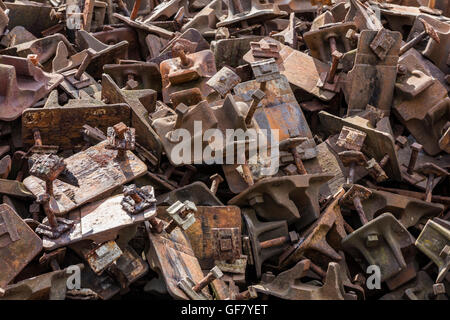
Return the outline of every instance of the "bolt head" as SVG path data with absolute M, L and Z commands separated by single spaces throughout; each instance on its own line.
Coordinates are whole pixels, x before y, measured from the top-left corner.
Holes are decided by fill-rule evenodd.
M 422 145 L 416 142 L 415 142 L 409 147 L 413 150 L 421 151 L 420 150 L 422 149 Z
M 253 206 L 257 204 L 261 204 L 264 203 L 263 195 L 262 194 L 258 194 L 256 195 L 255 195 L 251 198 L 248 200 L 250 205 Z
M 211 181 L 217 180 L 220 183 L 224 181 L 224 180 L 221 175 L 220 175 L 216 173 L 217 174 L 212 175 L 210 178 Z
M 446 293 L 445 286 L 443 283 L 435 283 L 437 284 L 433 284 L 433 291 L 434 295 L 444 294 Z
M 408 140 L 407 139 L 405 136 L 398 136 L 396 139 L 396 143 L 402 148 L 406 146 Z
M 366 243 L 366 247 L 370 247 L 369 248 L 377 246 L 379 242 L 379 238 L 377 234 L 370 234 L 367 236 Z
M 223 277 L 223 273 L 218 266 L 214 266 L 216 267 L 212 268 L 210 272 L 212 273 L 215 279 L 219 279 Z

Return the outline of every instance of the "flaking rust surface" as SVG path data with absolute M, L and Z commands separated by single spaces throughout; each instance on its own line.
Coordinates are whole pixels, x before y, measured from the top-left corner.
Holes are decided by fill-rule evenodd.
M 105 199 L 83 206 L 82 208 L 71 211 L 66 218 L 75 221 L 73 228 L 69 232 L 65 233 L 60 237 L 55 239 L 51 239 L 44 237 L 43 242 L 44 248 L 48 250 L 53 249 L 83 240 L 89 239 L 99 243 L 114 239 L 120 229 L 150 219 L 156 215 L 156 210 L 151 208 L 140 213 L 132 215 L 122 209 L 121 202 L 123 198 L 122 194 Z
M 82 105 L 74 107 L 70 107 L 44 108 L 40 109 L 32 108 L 25 110 L 22 117 L 22 138 L 25 145 L 34 145 L 33 131 L 36 127 L 40 131 L 43 143 L 50 145 L 57 145 L 62 149 L 69 149 L 76 145 L 84 144 L 81 128 L 86 124 L 93 127 L 97 127 L 104 132 L 106 132 L 107 127 L 115 125 L 116 123 L 123 122 L 129 126 L 131 115 L 130 107 L 124 104 L 115 104 L 113 105 L 102 105 L 98 106 Z
M 195 255 L 198 259 L 200 264 L 203 269 L 211 269 L 214 265 L 214 254 L 212 228 L 239 228 L 241 234 L 242 225 L 241 212 L 240 207 L 234 206 L 197 206 L 197 212 L 194 213 L 196 220 L 194 224 L 189 228 L 185 232 L 190 241 Z M 158 217 L 159 217 L 167 221 L 169 220 L 168 215 L 166 212 L 167 207 L 158 207 Z
M 106 140 L 66 159 L 67 168 L 78 180 L 79 187 L 68 184 L 56 179 L 53 184 L 55 197 L 58 207 L 58 211 L 54 214 L 62 215 L 108 192 L 145 174 L 147 167 L 141 160 L 130 151 L 127 151 L 125 160 L 119 161 L 115 158 L 118 151 L 105 149 L 107 142 Z M 34 195 L 39 196 L 45 192 L 45 182 L 33 176 L 29 176 L 24 180 L 24 184 Z
M 12 281 L 17 274 L 42 250 L 42 241 L 11 207 L 3 203 L 0 207 L 0 288 L 5 288 L 8 283 Z
M 171 234 L 167 234 L 164 230 L 161 234 L 152 233 L 149 229 L 149 223 L 145 223 L 150 242 L 150 247 L 147 256 L 151 267 L 160 271 L 163 276 L 165 282 L 169 293 L 174 299 L 181 300 L 189 300 L 188 296 L 178 287 L 177 283 L 182 279 L 189 276 L 194 282 L 198 283 L 204 276 L 199 263 L 192 248 L 188 238 L 185 233 L 178 228 L 174 229 Z M 206 288 L 201 292 L 206 292 Z

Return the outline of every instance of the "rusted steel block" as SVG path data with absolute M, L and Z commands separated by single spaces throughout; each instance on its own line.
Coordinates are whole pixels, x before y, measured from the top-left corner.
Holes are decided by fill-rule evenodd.
M 157 158 L 158 162 L 161 156 L 162 148 L 161 142 L 159 137 L 151 126 L 151 121 L 150 114 L 154 112 L 156 107 L 157 92 L 151 89 L 135 90 L 126 90 L 120 89 L 110 76 L 106 74 L 103 74 L 102 79 L 102 99 L 106 99 L 109 104 L 121 103 L 119 104 L 125 103 L 129 105 L 131 109 L 131 120 L 130 124 L 136 131 L 136 141 L 151 152 Z M 119 120 L 127 123 L 124 119 Z
M 349 299 L 354 300 L 353 296 L 349 295 L 345 292 L 339 264 L 333 262 L 329 263 L 324 283 L 322 286 L 317 286 L 301 282 L 300 279 L 305 276 L 310 267 L 310 261 L 306 259 L 299 262 L 292 268 L 280 273 L 271 281 L 267 283 L 261 283 L 252 287 L 260 293 L 274 296 L 280 298 L 290 300 L 344 300 Z
M 225 97 L 227 93 L 228 93 L 241 81 L 240 77 L 229 68 L 228 67 L 224 67 L 215 74 L 205 83 L 219 93 L 221 97 Z
M 218 101 L 215 105 L 210 106 L 207 101 L 203 101 L 194 106 L 188 107 L 183 104 L 179 104 L 175 110 L 177 114 L 176 117 L 172 115 L 153 120 L 152 125 L 160 137 L 165 151 L 171 163 L 175 165 L 180 165 L 180 163 L 175 163 L 172 157 L 175 156 L 179 157 L 179 155 L 172 152 L 180 141 L 185 145 L 193 145 L 195 137 L 202 135 L 207 129 L 216 129 L 220 130 L 225 138 L 227 129 L 238 129 L 247 130 L 247 125 L 244 120 L 249 106 L 243 102 L 237 101 L 229 93 L 224 100 Z M 210 161 L 214 159 L 204 158 L 202 154 L 193 153 L 182 158 L 183 164 L 201 163 L 204 161 Z M 202 151 L 209 145 L 217 153 L 222 152 L 222 157 L 226 156 L 224 150 L 227 146 L 210 145 L 208 141 L 202 141 Z M 176 129 L 186 129 L 191 135 L 190 137 L 179 135 L 182 130 L 178 131 Z M 258 128 L 257 124 L 252 120 L 251 126 Z M 199 121 L 201 121 L 201 128 L 198 128 Z
M 236 25 L 240 23 L 252 24 L 253 23 L 271 19 L 287 15 L 287 12 L 281 10 L 274 4 L 266 1 L 262 2 L 253 0 L 238 0 L 236 1 L 228 0 L 227 5 L 228 9 L 228 13 L 225 19 L 217 23 L 215 27 L 231 26 Z
M 98 244 L 91 242 L 80 242 L 70 246 L 72 250 L 76 252 L 87 262 L 89 266 L 96 274 L 100 275 L 123 254 L 122 250 L 118 246 L 115 241 L 111 240 L 104 243 Z
M 280 257 L 280 266 L 288 266 L 299 261 L 305 257 L 309 259 L 321 267 L 326 268 L 329 262 L 338 262 L 342 260 L 342 256 L 337 252 L 341 249 L 341 242 L 347 235 L 344 225 L 345 223 L 340 211 L 339 201 L 345 193 L 342 189 L 334 198 L 316 222 L 301 234 L 302 241 L 294 245 L 292 250 L 288 250 Z
M 41 251 L 43 246 L 42 241 L 34 232 L 11 207 L 6 204 L 2 204 L 0 207 L 0 258 L 2 266 L 2 271 L 0 275 L 0 289 L 7 291 L 6 287 L 34 257 L 38 255 Z
M 363 147 L 364 141 L 367 135 L 366 133 L 347 126 L 343 126 L 338 138 L 338 140 L 336 144 L 341 147 L 343 147 L 350 150 L 360 151 Z
M 430 219 L 425 226 L 415 243 L 416 247 L 426 255 L 437 265 L 439 272 L 436 281 L 436 283 L 442 282 L 446 276 L 450 268 L 450 230 L 448 224 L 445 226 L 436 222 L 436 221 Z
M 356 259 L 361 265 L 379 265 L 381 273 L 381 281 L 387 280 L 395 276 L 407 268 L 406 262 L 402 250 L 407 250 L 414 243 L 414 239 L 404 226 L 389 212 L 385 212 L 361 227 L 357 229 L 342 240 L 342 247 Z
M 401 224 L 406 228 L 409 228 L 416 225 L 423 219 L 428 219 L 439 215 L 444 209 L 443 205 L 431 203 L 409 197 L 383 191 L 378 191 L 373 189 L 369 189 L 372 193 L 370 197 L 361 201 L 365 213 L 369 221 L 373 219 L 377 214 L 388 211 L 393 213 Z
M 383 53 L 385 60 L 380 60 L 378 56 L 374 53 L 370 45 L 374 40 L 378 33 L 377 31 L 365 30 L 361 32 L 358 44 L 358 48 L 353 69 L 349 71 L 346 79 L 348 108 L 347 115 L 352 115 L 364 109 L 369 104 L 379 109 L 384 112 L 385 116 L 389 116 L 393 97 L 396 78 L 398 57 L 401 43 L 401 35 L 399 32 L 385 31 L 393 41 L 387 52 Z
M 113 45 L 108 45 L 103 43 L 98 40 L 91 34 L 83 30 L 79 30 L 77 33 L 76 42 L 78 46 L 82 49 L 86 49 L 90 48 L 95 52 L 90 63 L 86 70 L 90 75 L 96 79 L 101 79 L 102 74 L 104 65 L 118 61 L 120 59 L 126 59 L 128 50 L 128 41 L 122 41 Z
M 311 56 L 323 62 L 327 63 L 331 62 L 331 54 L 337 50 L 342 53 L 344 53 L 353 49 L 349 40 L 345 36 L 348 30 L 353 29 L 357 30 L 354 21 L 325 26 L 319 30 L 309 31 L 302 36 L 305 42 L 311 52 Z
M 235 258 L 239 258 L 241 254 L 241 238 L 242 222 L 240 209 L 236 206 L 203 206 L 197 205 L 197 210 L 194 214 L 195 218 L 194 224 L 188 229 L 184 231 L 190 241 L 192 247 L 202 269 L 209 269 L 215 266 L 215 260 L 221 260 L 220 257 L 228 257 Z M 159 206 L 157 211 L 159 218 L 169 221 L 170 218 L 165 211 L 167 207 Z M 221 247 L 220 245 L 228 241 L 220 241 L 221 237 L 227 238 L 223 233 L 228 231 L 232 232 L 228 236 L 230 248 Z
M 131 151 L 126 151 L 126 160 L 114 160 L 118 151 L 105 149 L 107 141 L 104 141 L 84 151 L 78 153 L 66 159 L 67 168 L 76 178 L 79 182 L 79 187 L 74 186 L 57 180 L 54 183 L 54 193 L 57 199 L 58 210 L 59 214 L 64 214 L 97 197 L 108 193 L 117 187 L 130 181 L 144 174 L 147 169 L 146 165 L 134 155 Z M 45 190 L 45 183 L 41 180 L 35 177 L 30 176 L 24 180 L 24 184 L 33 194 L 38 195 L 42 194 Z
M 134 29 L 127 27 L 120 27 L 107 30 L 93 33 L 94 37 L 103 43 L 110 45 L 116 44 L 122 41 L 126 41 L 129 43 L 128 50 L 128 59 L 136 60 L 140 60 L 146 55 L 143 55 L 144 50 L 142 50 L 139 41 L 136 31 Z
M 8 16 L 10 21 L 8 27 L 12 29 L 17 26 L 22 26 L 31 32 L 37 37 L 41 36 L 41 32 L 57 24 L 57 21 L 50 19 L 50 13 L 52 9 L 52 6 L 48 4 L 35 2 L 31 1 L 18 1 L 16 2 L 5 2 L 6 8 L 10 10 Z
M 183 231 L 177 228 L 170 234 L 164 233 L 158 234 L 150 232 L 150 224 L 146 222 L 145 224 L 150 243 L 149 249 L 146 253 L 147 260 L 151 268 L 161 274 L 165 282 L 168 292 L 174 299 L 185 300 L 190 299 L 182 289 L 178 287 L 178 282 L 183 278 L 188 276 L 196 283 L 200 282 L 204 276 L 199 263 L 192 248 L 188 238 Z M 201 292 L 208 297 L 209 295 L 207 288 L 203 288 Z
M 130 124 L 130 108 L 125 103 L 106 105 L 100 102 L 95 103 L 81 100 L 70 100 L 68 104 L 63 106 L 58 105 L 57 100 L 57 95 L 55 94 L 49 97 L 50 101 L 53 97 L 55 104 L 51 104 L 48 100 L 46 107 L 41 109 L 31 108 L 24 110 L 22 118 L 22 138 L 26 146 L 30 146 L 34 144 L 34 137 L 33 132 L 36 128 L 39 130 L 43 141 L 48 144 L 57 145 L 62 149 L 70 149 L 78 147 L 84 144 L 81 129 L 86 124 L 95 127 L 97 127 L 105 133 L 107 128 L 123 120 L 126 124 Z M 64 131 L 64 135 L 59 134 Z
M 422 165 L 428 161 L 444 168 L 450 159 L 450 155 L 443 154 L 441 157 L 431 157 L 423 151 L 423 146 L 419 144 L 410 136 L 408 140 L 408 144 L 403 148 L 400 148 L 397 152 L 403 180 L 408 183 L 422 190 L 426 190 L 427 181 L 427 177 L 419 173 L 414 169 Z M 442 179 L 442 177 L 435 177 L 435 178 L 431 187 L 434 188 Z
M 250 258 L 249 264 L 253 265 L 254 270 L 255 269 L 257 278 L 261 278 L 262 264 L 266 261 L 280 254 L 285 250 L 289 240 L 289 234 L 286 220 L 267 222 L 262 222 L 258 219 L 254 210 L 250 209 L 243 209 L 242 213 L 245 224 L 245 230 L 243 237 L 243 247 L 244 251 Z
M 198 87 L 201 91 L 205 98 L 212 92 L 212 89 L 207 86 L 206 83 L 216 72 L 216 68 L 213 53 L 209 50 L 205 50 L 189 54 L 185 54 L 183 46 L 183 45 L 178 46 L 175 45 L 172 49 L 173 53 L 172 54 L 174 57 L 174 49 L 177 53 L 178 57 L 163 61 L 160 65 L 160 69 L 162 80 L 163 101 L 167 103 L 170 101 L 169 97 L 171 93 L 189 88 Z
M 446 74 L 450 73 L 450 67 L 447 63 L 447 58 L 450 51 L 450 27 L 448 22 L 439 21 L 436 17 L 433 17 L 429 15 L 418 15 L 412 27 L 409 35 L 407 41 L 409 41 L 418 34 L 424 31 L 424 27 L 419 18 L 424 20 L 431 25 L 434 29 L 439 39 L 439 43 L 430 37 L 426 42 L 425 46 L 420 49 L 423 49 L 422 54 L 429 59 Z
M 0 105 L 0 120 L 11 121 L 17 119 L 21 114 L 23 110 L 31 106 L 44 97 L 60 83 L 64 78 L 60 75 L 43 72 L 39 67 L 34 66 L 32 62 L 28 59 L 9 56 L 0 56 L 0 97 L 2 97 L 2 102 Z
M 329 69 L 328 65 L 319 60 L 304 53 L 293 49 L 291 47 L 284 45 L 272 38 L 264 38 L 259 41 L 267 41 L 276 44 L 281 48 L 279 53 L 280 58 L 276 60 L 280 69 L 280 73 L 286 77 L 290 84 L 303 90 L 317 97 L 322 100 L 327 101 L 331 100 L 335 95 L 335 93 L 331 91 L 325 90 L 317 86 L 321 74 L 326 73 Z M 246 62 L 251 62 L 263 59 L 261 58 L 254 57 L 251 51 L 248 51 L 243 57 Z
M 60 42 L 62 42 L 66 45 L 68 52 L 73 56 L 76 52 L 66 37 L 61 34 L 56 34 L 45 37 L 28 41 L 23 43 L 19 43 L 6 49 L 1 50 L 1 53 L 5 55 L 11 55 L 26 58 L 29 54 L 33 54 L 37 56 L 37 60 L 43 65 L 50 61 L 57 52 L 58 47 Z
M 219 21 L 222 9 L 222 1 L 218 0 L 209 1 L 193 18 L 182 26 L 181 31 L 183 32 L 191 28 L 197 30 L 205 37 L 209 38 L 213 38 L 216 32 L 216 25 Z
M 393 110 L 398 119 L 405 125 L 427 153 L 433 156 L 438 154 L 441 150 L 438 142 L 441 136 L 442 129 L 450 119 L 450 100 L 447 95 L 447 91 L 438 80 L 433 80 L 433 84 L 421 93 L 411 100 L 402 99 L 397 96 L 394 102 Z
M 270 221 L 282 219 L 286 219 L 290 223 L 294 223 L 300 228 L 309 224 L 318 218 L 320 212 L 318 200 L 319 187 L 333 176 L 325 174 L 307 174 L 305 175 L 300 175 L 280 177 L 276 177 L 261 180 L 229 201 L 230 205 L 248 205 L 252 206 L 260 217 Z
M 69 279 L 73 274 L 73 272 L 67 268 L 65 269 L 42 274 L 16 283 L 7 287 L 5 294 L 0 300 L 65 300 L 67 292 L 67 284 Z M 75 266 L 81 270 L 85 269 L 83 264 L 78 264 Z
M 253 118 L 255 119 L 261 129 L 266 129 L 270 139 L 271 129 L 279 129 L 279 142 L 294 136 L 312 138 L 312 134 L 304 115 L 294 96 L 286 77 L 282 75 L 279 79 L 271 80 L 266 82 L 265 96 L 259 102 Z M 233 88 L 234 93 L 242 98 L 246 102 L 253 100 L 252 94 L 260 87 L 259 83 L 254 80 L 238 84 Z
M 104 65 L 103 68 L 104 73 L 109 75 L 120 88 L 127 90 L 152 89 L 157 92 L 161 92 L 161 77 L 159 69 L 156 64 L 148 62 L 142 62 L 140 63 L 109 64 Z M 127 84 L 130 79 L 136 81 L 138 85 L 132 88 L 127 87 Z
M 74 226 L 70 232 L 66 233 L 60 237 L 55 239 L 50 239 L 44 236 L 44 247 L 48 250 L 53 249 L 75 243 L 84 240 L 92 240 L 99 243 L 115 239 L 119 231 L 122 229 L 141 222 L 152 219 L 156 216 L 156 209 L 155 205 L 143 211 L 136 214 L 131 214 L 123 209 L 122 202 L 124 195 L 120 194 L 115 196 L 86 205 L 78 209 L 72 210 L 67 216 L 68 219 L 74 222 Z
M 372 157 L 379 161 L 387 154 L 389 156 L 389 160 L 384 169 L 390 178 L 400 181 L 402 178 L 397 157 L 394 140 L 390 134 L 371 128 L 368 124 L 369 121 L 358 116 L 342 118 L 332 115 L 324 111 L 320 111 L 319 116 L 321 123 L 327 132 L 332 133 L 339 133 L 344 125 L 366 133 L 367 134 L 365 142 L 362 150 L 367 156 Z

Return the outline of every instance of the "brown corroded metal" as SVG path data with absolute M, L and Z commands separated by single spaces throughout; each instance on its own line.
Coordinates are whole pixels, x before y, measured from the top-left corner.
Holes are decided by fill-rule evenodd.
M 259 216 L 271 221 L 281 219 L 285 219 L 290 223 L 295 223 L 299 228 L 307 225 L 319 217 L 320 210 L 318 200 L 319 187 L 333 176 L 325 174 L 307 174 L 305 175 L 299 175 L 280 177 L 274 177 L 261 180 L 229 201 L 229 204 L 236 205 L 250 205 L 255 209 Z
M 216 243 L 221 243 L 219 233 L 216 237 L 215 232 L 220 233 L 227 229 L 238 229 L 237 233 L 231 231 L 234 235 L 235 244 L 231 243 L 233 253 L 232 257 L 239 257 L 241 253 L 240 236 L 242 229 L 241 210 L 236 206 L 215 206 L 196 206 L 198 210 L 194 213 L 195 217 L 195 223 L 188 229 L 184 231 L 190 241 L 192 247 L 202 269 L 207 269 L 211 268 L 215 265 L 214 261 L 219 259 L 222 255 L 220 248 Z M 158 217 L 169 221 L 170 218 L 165 211 L 167 207 L 162 206 L 158 206 Z M 229 237 L 233 240 L 233 234 Z M 223 250 L 224 252 L 231 250 Z M 235 248 L 233 251 L 233 244 Z M 216 231 L 213 229 L 219 229 Z
M 0 58 L 0 95 L 1 99 L 0 108 L 0 120 L 11 121 L 17 119 L 21 114 L 23 110 L 31 106 L 39 100 L 44 97 L 58 85 L 64 78 L 60 75 L 47 73 L 43 71 L 38 67 L 34 66 L 29 59 L 2 55 Z
M 48 250 L 64 246 L 84 240 L 92 240 L 101 243 L 116 238 L 119 230 L 144 221 L 149 220 L 156 216 L 156 208 L 152 207 L 137 214 L 131 214 L 124 210 L 121 203 L 124 197 L 123 193 L 109 198 L 88 204 L 78 209 L 73 210 L 65 217 L 73 222 L 74 225 L 70 232 L 64 234 L 60 237 L 55 239 L 51 239 L 44 236 L 44 247 Z
M 253 286 L 257 292 L 289 300 L 340 300 L 353 299 L 345 293 L 343 282 L 340 272 L 340 267 L 338 263 L 331 262 L 328 266 L 324 284 L 321 286 L 317 286 L 301 282 L 301 278 L 305 276 L 307 272 L 311 267 L 311 264 L 308 258 L 299 262 L 292 268 L 279 274 L 271 282 L 263 283 Z
M 105 133 L 107 128 L 121 121 L 130 124 L 130 108 L 125 103 L 107 105 L 99 102 L 95 103 L 81 100 L 72 100 L 67 104 L 63 106 L 58 105 L 56 95 L 50 95 L 50 98 L 54 98 L 55 104 L 51 105 L 47 100 L 47 107 L 39 109 L 31 108 L 24 110 L 22 117 L 22 138 L 25 145 L 34 145 L 33 130 L 38 129 L 44 142 L 48 144 L 57 145 L 63 149 L 68 149 L 83 143 L 83 138 L 81 132 L 82 127 L 87 124 L 93 127 L 97 127 Z M 64 131 L 64 135 L 59 134 Z
M 162 275 L 167 288 L 168 293 L 175 299 L 187 300 L 190 298 L 178 286 L 178 281 L 182 278 L 189 276 L 194 282 L 198 283 L 203 279 L 204 275 L 192 248 L 188 238 L 183 231 L 177 228 L 170 234 L 165 233 L 157 234 L 151 232 L 149 224 L 145 222 L 147 232 L 150 242 L 150 246 L 146 256 L 151 269 L 156 270 Z M 208 295 L 208 288 L 203 288 L 202 293 Z
M 338 252 L 341 248 L 341 240 L 346 237 L 347 233 L 345 229 L 345 222 L 341 214 L 339 202 L 345 192 L 341 189 L 336 195 L 317 221 L 301 234 L 303 241 L 296 245 L 294 250 L 283 258 L 279 263 L 283 266 L 287 266 L 300 260 L 305 256 L 318 265 L 324 267 L 331 261 L 339 262 L 342 258 Z
M 54 190 L 59 214 L 64 214 L 95 198 L 112 190 L 119 185 L 124 184 L 144 174 L 147 169 L 146 165 L 134 155 L 131 151 L 127 151 L 126 155 L 127 159 L 123 161 L 114 161 L 117 151 L 105 149 L 106 140 L 86 150 L 65 159 L 67 165 L 67 169 L 76 177 L 79 182 L 79 187 L 74 186 L 57 180 L 54 183 Z M 34 195 L 39 195 L 44 192 L 45 183 L 41 180 L 35 177 L 28 177 L 24 180 L 24 184 Z
M 0 256 L 2 263 L 2 271 L 0 274 L 0 289 L 5 290 L 6 287 L 34 257 L 38 255 L 42 249 L 42 241 L 34 232 L 11 207 L 6 204 L 2 204 L 0 207 Z

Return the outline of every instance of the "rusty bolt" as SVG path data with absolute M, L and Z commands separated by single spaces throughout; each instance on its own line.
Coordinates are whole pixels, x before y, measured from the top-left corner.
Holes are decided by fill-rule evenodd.
M 443 283 L 436 283 L 434 284 L 433 285 L 433 293 L 435 296 L 439 295 L 444 294 L 446 293 L 445 286 Z
M 329 71 L 327 75 L 326 82 L 333 84 L 335 81 L 335 77 L 338 66 L 340 61 L 343 56 L 343 54 L 336 50 L 332 52 L 332 64 Z
M 78 68 L 76 73 L 75 73 L 74 77 L 76 80 L 80 80 L 82 75 L 85 71 L 96 53 L 93 49 L 89 48 L 86 51 L 86 55 L 83 60 L 81 64 Z
M 181 128 L 183 122 L 183 118 L 186 113 L 188 112 L 189 108 L 189 107 L 182 103 L 178 104 L 175 110 L 175 111 L 177 115 L 176 122 L 174 128 L 174 130 Z
M 194 291 L 198 293 L 209 284 L 216 279 L 221 279 L 219 278 L 223 277 L 223 274 L 219 267 L 215 266 L 207 275 L 206 277 L 205 277 L 197 284 L 192 288 L 193 290 Z
M 210 189 L 213 194 L 217 194 L 216 193 L 218 189 L 219 184 L 224 181 L 224 180 L 221 175 L 220 175 L 216 173 L 210 177 L 211 182 L 212 180 L 211 188 L 212 189 Z
M 433 183 L 435 177 L 444 176 L 448 175 L 447 171 L 433 163 L 427 162 L 420 166 L 416 171 L 426 176 L 427 176 L 427 180 L 425 201 L 427 202 L 431 202 L 432 195 Z
M 245 120 L 246 125 L 249 126 L 251 123 L 258 104 L 265 96 L 265 93 L 261 90 L 257 89 L 252 93 L 252 97 L 253 99 L 250 107 L 247 113 Z
M 418 155 L 421 149 L 422 149 L 422 145 L 416 142 L 411 145 L 411 153 L 409 162 L 407 172 L 409 175 L 412 175 L 417 161 Z

